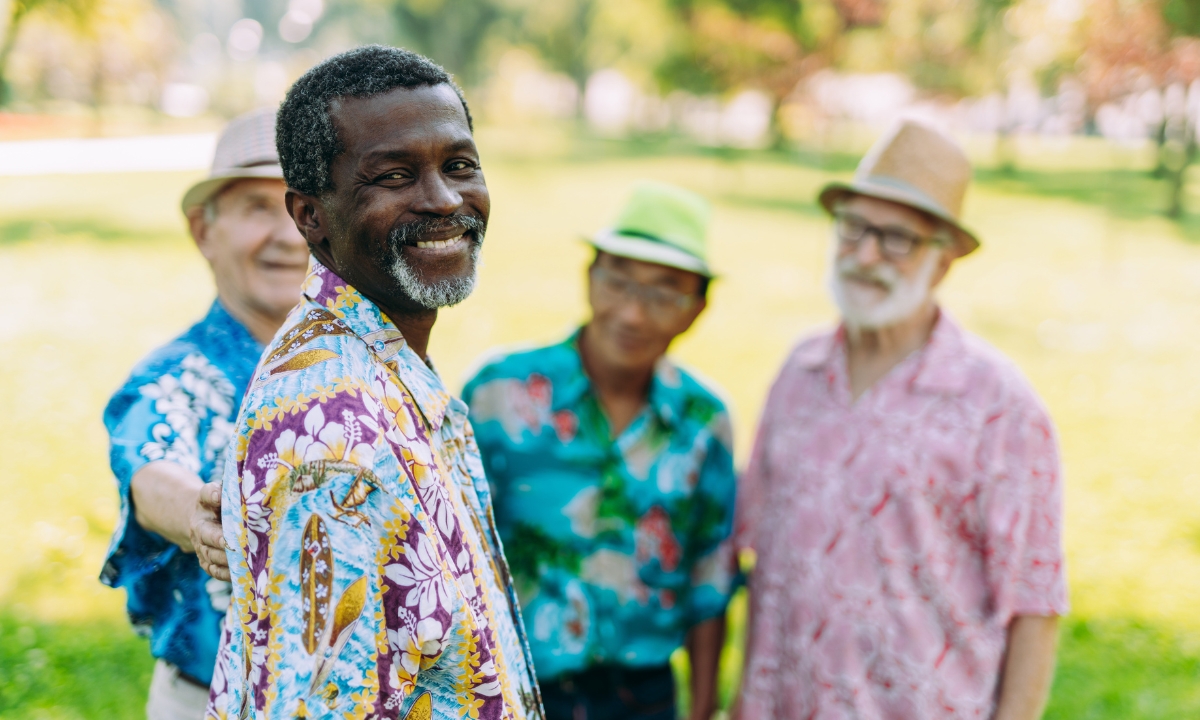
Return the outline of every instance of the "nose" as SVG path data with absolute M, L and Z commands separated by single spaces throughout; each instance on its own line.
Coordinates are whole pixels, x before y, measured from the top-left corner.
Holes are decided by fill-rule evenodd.
M 412 211 L 421 214 L 445 217 L 455 214 L 463 205 L 463 197 L 447 183 L 445 177 L 439 172 L 428 172 L 421 175 L 415 201 L 412 206 Z
M 866 266 L 877 264 L 882 260 L 882 256 L 879 245 L 880 239 L 877 233 L 869 230 L 864 237 L 860 240 L 854 249 L 854 255 L 859 265 Z

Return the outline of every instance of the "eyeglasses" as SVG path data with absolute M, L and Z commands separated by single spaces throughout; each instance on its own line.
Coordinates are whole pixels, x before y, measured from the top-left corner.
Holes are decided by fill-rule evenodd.
M 642 284 L 599 266 L 593 266 L 590 271 L 593 289 L 598 292 L 603 299 L 618 299 L 626 301 L 634 300 L 640 302 L 653 320 L 663 322 L 675 319 L 679 313 L 691 309 L 698 300 L 698 296 L 659 286 Z
M 919 235 L 902 227 L 892 226 L 885 227 L 874 225 L 862 217 L 849 213 L 838 213 L 835 217 L 835 228 L 842 247 L 849 249 L 855 249 L 870 235 L 874 234 L 878 239 L 878 246 L 882 255 L 889 260 L 902 260 L 912 255 L 918 247 L 927 244 L 942 245 L 939 239 Z

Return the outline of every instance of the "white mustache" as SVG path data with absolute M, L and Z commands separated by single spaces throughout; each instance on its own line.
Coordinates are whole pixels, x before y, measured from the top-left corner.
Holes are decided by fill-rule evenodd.
M 857 258 L 851 255 L 838 259 L 836 264 L 837 274 L 843 280 L 855 280 L 882 285 L 890 294 L 902 279 L 898 271 L 893 267 L 882 264 L 868 267 L 858 263 Z

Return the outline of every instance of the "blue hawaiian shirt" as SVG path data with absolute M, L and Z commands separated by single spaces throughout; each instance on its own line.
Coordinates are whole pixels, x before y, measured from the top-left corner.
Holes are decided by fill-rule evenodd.
M 215 300 L 206 316 L 179 337 L 151 353 L 135 367 L 125 384 L 113 395 L 104 412 L 104 422 L 110 437 L 110 461 L 120 495 L 120 516 L 100 579 L 107 585 L 126 589 L 128 614 L 135 628 L 149 635 L 152 655 L 177 665 L 182 672 L 202 682 L 211 682 L 221 631 L 221 624 L 229 601 L 230 583 L 214 580 L 202 570 L 194 554 L 185 554 L 175 545 L 138 525 L 131 502 L 131 477 L 150 461 L 163 460 L 177 463 L 207 481 L 219 470 L 233 430 L 239 404 L 263 349 L 245 328 Z
M 638 667 L 662 666 L 683 643 L 688 629 L 701 622 L 724 614 L 738 577 L 731 539 L 735 486 L 730 419 L 722 401 L 691 375 L 664 358 L 653 376 L 647 406 L 615 440 L 584 372 L 575 335 L 562 343 L 493 359 L 463 389 L 494 498 L 494 508 L 527 625 L 537 676 L 544 680 L 602 663 Z

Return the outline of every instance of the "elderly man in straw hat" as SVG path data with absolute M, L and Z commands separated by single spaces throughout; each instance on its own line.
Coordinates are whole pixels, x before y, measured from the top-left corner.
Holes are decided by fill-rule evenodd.
M 106 407 L 104 418 L 111 440 L 111 463 L 120 495 L 121 515 L 101 577 L 105 584 L 126 589 L 130 620 L 150 636 L 152 653 L 157 659 L 146 711 L 151 720 L 183 720 L 203 717 L 230 589 L 224 552 L 205 545 L 220 547 L 219 483 L 205 484 L 220 467 L 241 399 L 265 345 L 299 299 L 308 263 L 308 248 L 284 206 L 285 187 L 274 141 L 275 112 L 265 109 L 234 119 L 219 138 L 210 175 L 187 191 L 181 203 L 193 240 L 213 271 L 218 296 L 202 320 L 140 362 Z
M 692 665 L 692 719 L 706 719 L 715 711 L 717 666 L 724 633 L 724 613 L 733 589 L 732 512 L 735 493 L 730 424 L 723 401 L 697 378 L 664 357 L 671 342 L 690 327 L 706 306 L 706 291 L 712 274 L 706 261 L 708 206 L 702 198 L 680 187 L 648 182 L 638 184 L 614 226 L 589 240 L 597 252 L 587 275 L 591 320 L 565 340 L 545 347 L 502 355 L 487 363 L 463 390 L 495 500 L 498 524 L 528 625 L 533 657 L 549 720 L 675 719 L 675 692 L 669 657 L 686 644 Z
M 917 122 L 904 121 L 865 156 L 851 184 L 832 184 L 820 193 L 820 204 L 834 217 L 829 283 L 842 319 L 839 328 L 804 339 L 788 358 L 769 395 L 750 463 L 739 488 L 738 544 L 754 551 L 747 655 L 739 708 L 741 720 L 821 718 L 961 718 L 1030 719 L 1040 717 L 1053 671 L 1057 618 L 1067 610 L 1061 537 L 1061 475 L 1053 425 L 1037 396 L 1016 368 L 980 339 L 964 331 L 935 300 L 935 290 L 955 260 L 977 249 L 979 242 L 958 220 L 971 169 L 961 149 L 943 134 Z

